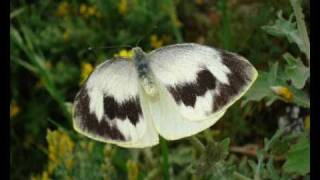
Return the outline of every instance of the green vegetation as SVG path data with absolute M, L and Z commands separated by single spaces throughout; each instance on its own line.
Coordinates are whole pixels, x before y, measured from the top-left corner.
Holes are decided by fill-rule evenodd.
M 309 8 L 307 1 L 293 0 L 245 1 L 229 0 L 192 0 L 188 1 L 176 0 L 151 1 L 145 0 L 110 0 L 106 1 L 88 0 L 79 2 L 74 0 L 57 1 L 43 0 L 37 2 L 20 0 L 11 1 L 11 28 L 10 32 L 11 44 L 11 58 L 10 147 L 10 173 L 12 179 L 137 179 L 214 179 L 256 180 L 269 179 L 274 180 L 309 179 L 310 165 L 310 146 L 309 135 L 310 119 L 309 84 L 310 46 L 308 34 L 309 22 Z M 161 144 L 152 148 L 138 149 L 126 149 L 89 139 L 73 131 L 70 113 L 75 95 L 81 85 L 96 65 L 115 55 L 130 56 L 130 49 L 124 46 L 139 44 L 145 51 L 180 42 L 195 42 L 239 53 L 251 61 L 259 71 L 259 76 L 256 82 L 244 97 L 230 108 L 227 112 L 215 125 L 196 136 L 175 141 L 161 140 Z M 290 114 L 285 110 L 293 105 L 300 107 L 302 121 L 289 121 L 282 125 L 281 116 Z M 303 127 L 297 130 L 294 125 L 301 123 Z

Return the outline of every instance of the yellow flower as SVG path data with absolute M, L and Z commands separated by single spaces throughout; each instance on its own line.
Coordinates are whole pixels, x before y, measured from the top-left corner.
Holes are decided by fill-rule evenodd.
M 172 15 L 172 20 L 175 26 L 178 28 L 182 26 L 182 23 L 181 22 L 175 14 L 173 17 Z
M 151 47 L 155 49 L 159 48 L 159 47 L 163 46 L 163 40 L 158 38 L 158 36 L 156 35 L 151 35 L 150 40 Z
M 42 77 L 36 82 L 35 87 L 37 89 L 39 89 L 44 87 L 44 83 L 45 81 Z
M 45 63 L 45 67 L 50 70 L 51 68 L 52 70 L 52 63 L 50 61 L 46 61 Z
M 88 13 L 87 11 L 88 16 L 94 16 L 96 13 L 97 12 L 96 7 L 92 6 L 91 5 L 88 9 Z
M 48 172 L 44 171 L 42 174 L 41 179 L 42 180 L 50 180 Z
M 171 37 L 167 35 L 163 35 L 162 37 L 161 35 L 161 39 L 162 39 L 164 43 L 169 42 L 171 39 Z
M 67 170 L 71 170 L 71 169 L 73 166 L 73 159 L 71 158 L 67 158 L 65 161 L 65 165 L 67 169 Z
M 88 141 L 82 141 L 84 142 L 80 142 L 80 144 L 81 148 L 82 148 L 87 152 L 91 152 L 94 145 L 95 144 L 91 141 L 87 142 Z
M 124 15 L 126 13 L 127 9 L 127 4 L 128 6 L 127 0 L 120 0 L 120 1 L 118 5 L 118 10 L 120 14 Z
M 97 6 L 88 6 L 85 4 L 81 4 L 79 9 L 80 15 L 85 16 L 83 17 L 96 16 L 98 18 L 102 17 L 101 16 L 101 13 L 99 12 L 98 11 L 96 7 Z
M 221 131 L 219 130 L 212 130 L 212 136 L 215 137 L 219 136 L 221 133 Z
M 88 9 L 87 5 L 83 4 L 82 5 L 81 3 L 80 8 L 79 10 L 81 15 L 86 15 L 87 9 Z
M 116 171 L 113 165 L 112 166 L 111 158 L 115 153 L 115 149 L 112 148 L 112 145 L 108 144 L 105 144 L 104 149 L 104 163 L 101 164 L 101 170 L 103 175 L 103 179 L 108 180 L 112 177 L 115 176 L 116 172 Z
M 272 86 L 274 87 L 270 87 L 272 91 L 281 97 L 285 100 L 289 102 L 291 102 L 293 99 L 293 94 L 290 90 L 289 88 L 282 86 Z
M 41 175 L 33 176 L 31 176 L 31 180 L 51 180 L 51 177 L 50 179 L 49 175 L 47 171 L 43 171 Z
M 304 128 L 307 130 L 311 129 L 310 128 L 310 115 L 307 115 L 304 121 Z
M 69 2 L 64 1 L 60 3 L 57 9 L 55 14 L 58 16 L 62 17 L 68 15 L 70 7 L 68 3 Z
M 200 5 L 204 4 L 204 0 L 195 0 L 195 3 L 199 5 Z
M 73 163 L 73 156 L 72 156 L 74 148 L 74 144 L 70 137 L 64 132 L 60 130 L 50 131 L 48 128 L 47 132 L 48 150 L 48 156 L 49 160 L 48 167 L 48 174 L 52 174 L 59 164 L 64 164 L 69 171 L 72 167 Z
M 48 129 L 47 132 L 48 152 L 48 160 L 49 158 L 48 166 L 46 170 L 42 172 L 42 174 L 35 177 L 33 176 L 30 178 L 33 180 L 48 180 L 52 179 L 50 177 L 54 172 L 59 165 L 61 165 L 71 172 L 72 171 L 70 171 L 73 166 L 73 162 L 74 144 L 70 137 L 69 138 L 68 134 L 58 129 L 59 130 L 50 131 L 52 130 Z M 64 179 L 73 179 L 68 176 Z
M 93 70 L 93 66 L 89 63 L 82 63 L 81 66 L 81 74 L 80 85 L 85 82 L 85 81 L 91 73 Z
M 138 166 L 137 162 L 136 162 L 132 160 L 128 160 L 127 163 L 128 176 L 128 180 L 136 180 L 138 179 L 139 169 L 138 171 Z
M 118 52 L 120 53 L 117 53 L 113 56 L 127 58 L 132 58 L 133 56 L 133 52 L 131 50 L 127 50 L 123 49 Z
M 97 18 L 101 18 L 101 16 L 102 16 L 100 12 L 96 12 L 96 14 L 95 14 Z
M 16 102 L 14 102 L 10 104 L 10 119 L 14 117 L 18 114 L 19 114 L 20 110 L 20 108 Z
M 111 145 L 110 144 L 106 144 L 104 147 L 104 157 L 112 157 L 112 156 L 115 152 Z
M 68 41 L 70 37 L 70 29 L 69 31 L 68 29 L 64 31 L 63 36 L 64 41 Z
M 33 144 L 34 146 L 34 138 L 30 135 L 26 135 L 24 142 L 23 140 L 23 145 L 28 148 L 32 146 Z

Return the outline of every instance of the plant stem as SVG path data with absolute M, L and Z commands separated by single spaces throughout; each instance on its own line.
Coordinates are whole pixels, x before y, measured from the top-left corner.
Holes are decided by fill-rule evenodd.
M 257 153 L 258 158 L 258 162 L 255 173 L 254 178 L 254 180 L 258 180 L 262 179 L 260 177 L 260 172 L 262 168 L 262 164 L 264 159 L 264 155 L 262 151 L 259 153 Z
M 230 152 L 244 155 L 254 157 L 258 156 L 257 155 L 257 151 L 258 145 L 257 145 L 247 144 L 249 145 L 241 146 L 231 146 L 230 148 Z M 274 158 L 274 160 L 279 161 L 284 161 L 285 159 L 285 157 L 283 156 L 272 156 L 273 159 Z M 271 156 L 272 155 L 266 154 L 265 159 L 267 159 L 271 158 Z
M 228 5 L 226 0 L 220 0 L 219 3 L 219 8 L 222 13 L 222 31 L 220 31 L 220 40 L 222 41 L 223 47 L 224 48 L 228 50 L 232 49 L 231 44 L 232 39 L 231 38 L 230 23 L 230 19 Z
M 179 27 L 179 22 L 176 11 L 173 1 L 174 0 L 166 0 L 166 1 L 168 8 L 168 14 L 169 14 L 172 26 L 172 29 L 176 39 L 177 43 L 179 43 L 183 42 L 182 34 L 181 33 Z
M 292 6 L 294 11 L 297 23 L 298 29 L 299 34 L 303 41 L 305 47 L 306 53 L 305 51 L 307 58 L 308 66 L 310 66 L 310 44 L 308 35 L 304 19 L 304 17 L 301 6 L 300 1 L 301 0 L 290 0 Z
M 245 176 L 235 171 L 233 174 L 236 179 L 243 180 L 252 180 L 252 179 Z
M 169 165 L 168 150 L 168 146 L 166 140 L 161 137 L 160 138 L 160 142 L 162 154 L 163 160 L 162 164 L 163 170 L 163 178 L 164 180 L 168 180 L 170 179 L 169 174 Z
M 205 147 L 202 143 L 196 136 L 192 136 L 190 139 L 191 142 L 197 150 L 201 153 L 205 151 Z
M 166 0 L 165 3 L 167 4 L 168 10 L 169 15 L 171 20 L 173 31 L 176 38 L 177 43 L 179 43 L 183 42 L 182 34 L 181 33 L 177 23 L 178 23 L 178 20 L 175 7 L 173 1 L 171 0 Z M 169 174 L 169 165 L 168 150 L 168 146 L 166 140 L 161 137 L 160 138 L 160 142 L 162 153 L 163 161 L 162 165 L 163 169 L 163 178 L 164 180 L 168 180 L 170 179 Z
M 256 171 L 254 176 L 254 180 L 260 180 L 260 172 L 263 166 L 263 163 L 265 156 L 270 149 L 271 147 L 278 138 L 280 138 L 285 131 L 285 129 L 281 129 L 277 130 L 275 134 L 274 134 L 270 140 L 265 140 L 265 144 L 263 149 L 261 150 L 257 150 L 258 163 L 257 166 Z

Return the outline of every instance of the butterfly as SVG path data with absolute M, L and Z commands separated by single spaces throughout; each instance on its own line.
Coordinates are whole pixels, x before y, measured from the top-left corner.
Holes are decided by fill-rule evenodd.
M 242 96 L 250 87 L 256 79 L 258 75 L 257 71 L 251 63 L 240 55 L 219 49 L 193 43 L 185 43 L 165 46 L 147 53 L 138 47 L 133 48 L 133 58 L 127 58 L 115 57 L 97 66 L 76 95 L 73 110 L 73 125 L 75 130 L 88 137 L 100 141 L 115 144 L 122 147 L 131 148 L 141 148 L 153 146 L 159 144 L 159 135 L 168 140 L 175 140 L 194 135 L 212 126 L 225 114 L 226 110 Z

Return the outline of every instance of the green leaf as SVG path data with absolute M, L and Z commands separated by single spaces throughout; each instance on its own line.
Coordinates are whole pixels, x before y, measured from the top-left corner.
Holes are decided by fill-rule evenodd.
M 226 138 L 221 142 L 220 142 L 219 146 L 221 146 L 222 152 L 222 159 L 225 159 L 229 153 L 230 138 Z
M 16 17 L 22 13 L 26 10 L 26 7 L 20 7 L 22 8 L 14 9 L 14 10 L 10 12 L 10 20 L 11 20 Z
M 285 131 L 284 129 L 278 129 L 275 133 L 270 139 L 270 140 L 267 139 L 263 140 L 265 141 L 265 146 L 264 148 L 265 152 L 269 151 L 276 142 L 278 141 Z
M 281 179 L 280 178 L 279 174 L 274 166 L 273 159 L 274 158 L 269 158 L 269 159 L 266 165 L 266 169 L 267 173 L 266 173 L 270 179 L 275 180 Z
M 283 166 L 283 170 L 288 173 L 292 173 L 300 175 L 305 175 L 310 172 L 310 145 L 309 141 L 305 135 L 301 135 L 303 136 L 300 136 L 297 143 L 291 146 L 290 150 L 289 150 L 287 155 L 287 159 L 284 165 Z
M 307 57 L 308 63 L 309 66 L 310 64 L 310 43 L 307 30 L 305 21 L 305 17 L 303 13 L 302 2 L 301 0 L 290 0 L 290 2 L 294 11 L 295 16 L 296 18 L 298 29 L 299 34 L 301 38 L 303 41 L 304 48 L 306 51 L 305 53 Z
M 248 160 L 248 164 L 252 171 L 254 173 L 256 169 L 257 165 L 258 164 L 254 161 L 250 159 Z
M 10 29 L 10 36 L 13 42 L 19 45 L 22 44 L 23 44 L 23 40 L 20 34 L 17 29 L 11 26 Z
M 291 80 L 293 84 L 297 89 L 301 89 L 305 86 L 305 82 L 306 82 L 310 75 L 310 73 L 309 68 L 305 67 L 303 63 L 300 58 L 296 58 L 294 57 L 289 53 L 285 53 L 283 56 L 287 63 L 287 65 L 285 68 L 285 73 L 287 77 Z
M 263 26 L 262 29 L 271 35 L 278 37 L 286 37 L 290 43 L 296 43 L 302 52 L 307 53 L 307 50 L 304 43 L 302 38 L 300 36 L 297 27 L 297 23 L 295 22 L 293 22 L 293 13 L 289 18 L 289 20 L 284 19 L 282 15 L 282 11 L 279 11 L 278 14 L 278 18 L 273 25 L 271 25 Z
M 175 155 L 170 158 L 170 163 L 172 164 L 176 164 L 181 166 L 186 165 L 192 163 L 193 157 L 192 153 L 193 154 L 195 153 L 194 149 L 190 147 L 183 147 L 176 149 L 172 150 L 173 152 L 171 153 Z
M 281 85 L 285 85 L 284 81 L 277 77 L 279 76 L 278 63 L 274 63 L 271 68 L 269 72 L 260 72 L 258 78 L 254 84 L 246 94 L 242 105 L 249 101 L 261 101 L 262 99 L 266 99 L 267 101 L 266 105 L 271 105 L 278 97 L 269 87 Z
M 310 100 L 309 95 L 305 92 L 301 90 L 291 87 L 290 89 L 294 95 L 293 100 L 294 103 L 305 108 L 310 108 Z
M 27 69 L 33 73 L 35 74 L 39 73 L 37 68 L 33 66 L 33 65 L 25 61 L 18 58 L 13 58 L 11 61 L 18 64 Z
M 278 68 L 278 63 L 273 64 L 268 72 L 260 72 L 257 80 L 248 92 L 244 95 L 244 101 L 242 102 L 242 106 L 246 104 L 247 102 L 252 101 L 260 101 L 264 99 L 266 100 L 266 105 L 269 106 L 277 99 L 284 100 L 283 98 L 272 91 L 271 87 L 277 86 L 281 86 L 286 87 L 293 93 L 293 97 L 292 102 L 298 105 L 306 108 L 310 108 L 310 100 L 308 94 L 300 89 L 299 90 L 296 86 L 300 87 L 305 85 L 305 81 L 309 78 L 309 73 L 310 75 L 309 69 L 303 69 L 306 67 L 296 67 L 302 64 L 297 65 L 298 62 L 294 60 L 289 60 L 288 66 L 290 66 L 284 70 Z M 285 81 L 290 80 L 293 82 L 293 86 L 289 86 Z M 297 72 L 293 72 L 289 67 L 295 67 Z M 285 54 L 286 58 L 292 59 L 289 54 Z
M 200 158 L 196 165 L 196 172 L 197 176 L 202 177 L 215 176 L 220 177 L 217 179 L 226 178 L 223 176 L 225 176 L 223 172 L 228 171 L 229 169 L 226 164 L 225 161 L 226 158 L 229 153 L 229 148 L 230 140 L 231 139 L 227 138 L 220 142 L 214 142 L 209 144 Z M 214 171 L 217 174 L 213 174 Z

